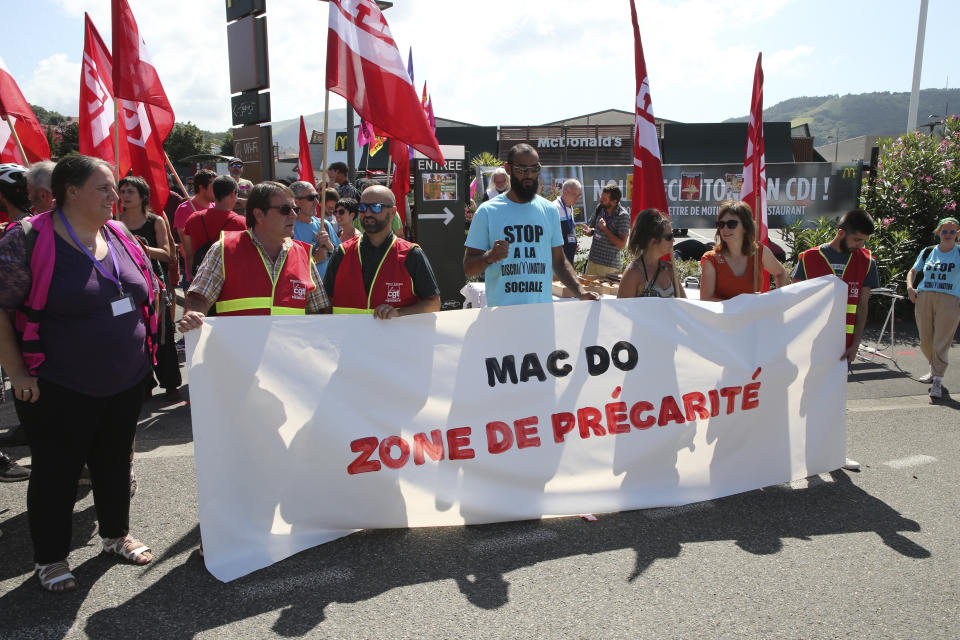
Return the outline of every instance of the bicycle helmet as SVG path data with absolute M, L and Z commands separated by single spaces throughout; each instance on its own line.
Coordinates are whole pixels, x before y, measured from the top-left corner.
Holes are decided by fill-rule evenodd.
M 31 206 L 28 194 L 26 175 L 27 168 L 18 164 L 8 163 L 4 163 L 0 165 L 0 193 L 9 204 L 22 211 L 29 211 Z

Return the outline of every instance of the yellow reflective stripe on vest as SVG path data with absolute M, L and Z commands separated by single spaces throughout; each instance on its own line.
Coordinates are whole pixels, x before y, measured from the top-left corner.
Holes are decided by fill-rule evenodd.
M 345 307 L 333 307 L 333 314 L 365 314 L 372 315 L 375 311 L 372 309 L 349 308 Z
M 273 298 L 259 297 L 245 298 L 224 301 L 216 303 L 216 309 L 218 313 L 226 313 L 265 309 L 269 310 L 270 315 L 305 315 L 305 309 L 294 308 L 290 307 L 272 306 Z
M 846 312 L 849 314 L 855 314 L 857 311 L 857 305 L 855 304 L 848 304 L 846 308 Z
M 846 333 L 849 334 L 853 334 L 854 332 L 854 325 L 850 324 L 846 324 Z
M 255 309 L 263 309 L 272 307 L 273 299 L 270 297 L 253 297 L 249 298 L 241 298 L 223 301 L 218 301 L 215 306 L 218 313 L 243 311 Z

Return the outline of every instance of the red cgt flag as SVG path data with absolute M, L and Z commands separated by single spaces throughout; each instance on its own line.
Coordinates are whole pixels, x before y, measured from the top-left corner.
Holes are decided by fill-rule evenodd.
M 445 163 L 436 138 L 430 129 L 420 101 L 383 15 L 373 0 L 330 0 L 326 79 L 326 88 L 342 96 L 351 104 L 362 119 L 370 123 L 393 141 L 402 141 L 440 164 Z
M 646 208 L 654 208 L 669 216 L 668 202 L 663 180 L 662 163 L 656 126 L 652 108 L 649 80 L 645 64 L 634 0 L 630 0 L 634 37 L 636 78 L 636 119 L 634 143 L 634 169 L 631 199 L 631 221 L 635 220 L 638 213 Z
M 315 177 L 310 152 L 309 143 L 306 132 L 304 119 L 301 115 L 300 120 L 299 159 L 297 170 L 298 180 L 309 182 L 312 185 L 316 185 Z
M 0 68 L 0 162 L 26 165 L 50 158 L 49 144 L 43 129 L 12 76 L 4 70 Z M 16 140 L 7 122 L 8 115 L 27 157 L 23 158 L 16 144 Z
M 114 97 L 120 101 L 120 148 L 126 146 L 129 153 L 130 165 L 124 165 L 124 151 L 120 155 L 120 174 L 124 175 L 129 171 L 144 178 L 151 187 L 151 207 L 156 211 L 162 210 L 169 194 L 165 163 L 166 155 L 162 145 L 174 126 L 174 115 L 155 68 L 150 60 L 145 43 L 139 32 L 136 22 L 126 0 L 112 0 L 114 58 L 112 64 Z
M 85 12 L 85 27 L 84 48 L 80 89 L 79 142 L 79 152 L 84 155 L 99 158 L 111 164 L 116 164 L 114 148 L 115 119 L 112 74 L 112 59 L 109 51 L 88 15 Z M 121 165 L 129 166 L 130 160 L 126 144 L 121 147 Z
M 768 233 L 766 204 L 765 147 L 763 129 L 763 73 L 761 64 L 762 52 L 757 57 L 752 93 L 750 117 L 748 128 L 746 152 L 743 173 L 743 181 L 741 189 L 741 199 L 753 209 L 759 242 L 766 244 L 768 240 Z

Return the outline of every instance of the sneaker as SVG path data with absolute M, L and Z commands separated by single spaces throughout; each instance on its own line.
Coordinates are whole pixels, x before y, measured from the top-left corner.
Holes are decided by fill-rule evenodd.
M 855 471 L 859 471 L 861 467 L 860 463 L 850 458 L 846 458 L 845 462 L 842 468 L 846 470 Z
M 30 470 L 12 461 L 9 457 L 0 452 L 0 482 L 14 482 L 27 480 L 30 476 Z
M 938 399 L 942 397 L 942 378 L 938 377 L 932 377 L 932 384 L 929 391 L 929 395 L 931 398 Z
M 918 378 L 917 379 L 918 382 L 924 383 L 928 383 L 932 382 L 933 377 L 932 373 L 928 372 L 928 373 Z

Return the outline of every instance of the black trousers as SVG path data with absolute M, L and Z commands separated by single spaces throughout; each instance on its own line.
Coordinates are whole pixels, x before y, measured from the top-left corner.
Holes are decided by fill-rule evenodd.
M 36 564 L 46 564 L 66 559 L 70 550 L 73 511 L 81 469 L 85 464 L 89 467 L 100 536 L 110 538 L 122 537 L 128 533 L 130 500 L 129 487 L 132 448 L 143 397 L 142 384 L 138 383 L 124 391 L 109 397 L 87 396 L 40 378 L 38 382 L 40 399 L 35 403 L 17 402 L 17 409 L 31 449 L 32 467 L 27 496 L 28 517 Z

